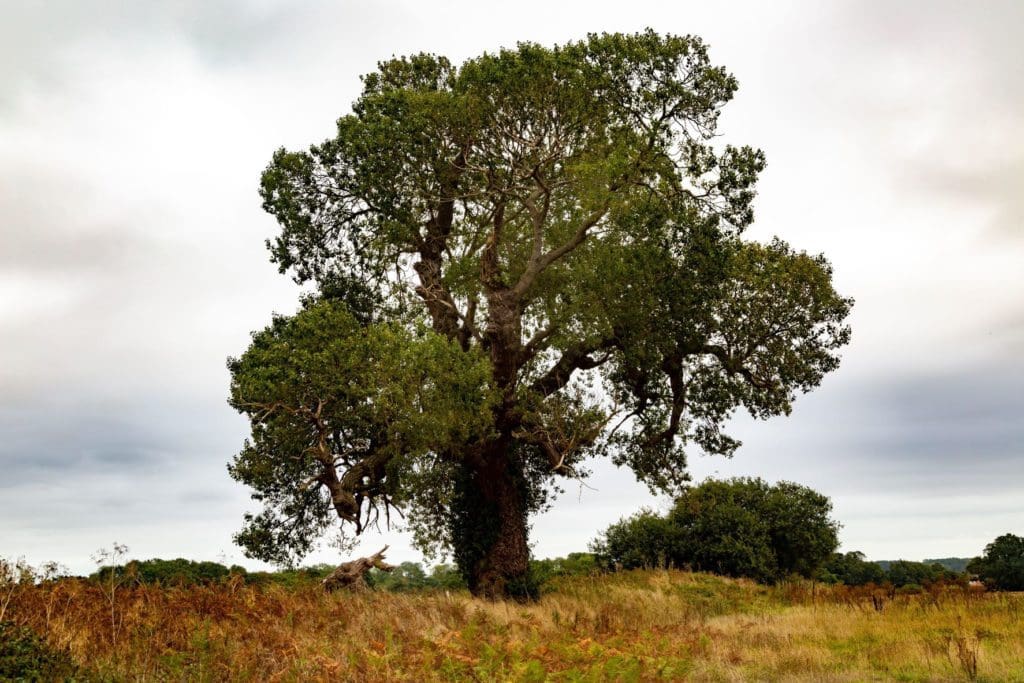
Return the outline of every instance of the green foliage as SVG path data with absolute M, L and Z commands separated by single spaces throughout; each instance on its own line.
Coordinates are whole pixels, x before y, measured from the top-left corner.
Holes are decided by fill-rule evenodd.
M 937 564 L 941 565 L 952 572 L 959 573 L 965 572 L 972 558 L 948 557 L 949 558 L 928 559 L 922 560 L 926 564 Z
M 856 586 L 870 584 L 882 584 L 887 580 L 886 573 L 878 563 L 866 560 L 863 553 L 856 551 L 845 553 L 833 553 L 820 569 L 819 578 L 826 583 L 840 583 L 850 586 Z
M 430 584 L 441 589 L 453 590 L 462 589 L 466 587 L 464 579 L 456 566 L 450 564 L 442 563 L 434 566 L 431 571 L 429 578 Z
M 1003 534 L 987 545 L 982 556 L 971 561 L 967 568 L 968 571 L 978 575 L 988 585 L 1001 590 L 1018 591 L 1024 590 L 1024 537 L 1008 534 Z
M 374 569 L 370 571 L 367 577 L 367 581 L 370 586 L 396 592 L 419 590 L 427 587 L 429 578 L 420 564 L 412 562 L 402 562 L 389 572 Z
M 305 567 L 284 569 L 272 572 L 266 571 L 247 572 L 244 576 L 246 585 L 276 585 L 291 589 L 313 586 L 318 584 L 328 575 L 332 572 L 335 567 L 327 564 L 319 564 Z
M 253 435 L 229 469 L 263 505 L 236 538 L 250 556 L 286 564 L 306 554 L 335 517 L 360 531 L 398 507 L 424 551 L 451 551 L 474 591 L 476 576 L 504 557 L 526 583 L 528 515 L 544 509 L 562 477 L 585 478 L 587 458 L 609 457 L 656 491 L 677 494 L 687 485 L 687 453 L 731 454 L 740 444 L 722 430 L 738 409 L 760 418 L 788 414 L 797 394 L 813 389 L 839 364 L 838 350 L 851 339 L 845 320 L 853 302 L 834 291 L 829 263 L 776 240 L 763 245 L 743 240 L 765 156 L 756 148 L 718 144 L 718 116 L 737 88 L 735 77 L 711 62 L 707 46 L 695 36 L 660 35 L 650 30 L 635 34 L 602 34 L 551 48 L 527 42 L 455 64 L 441 56 L 422 54 L 382 61 L 330 138 L 303 151 L 277 150 L 261 178 L 262 205 L 281 225 L 268 247 L 281 272 L 317 288 L 297 316 L 276 318 L 240 359 L 230 361 L 233 406 L 249 418 Z M 749 556 L 746 571 L 773 575 L 773 562 L 804 573 L 800 559 L 777 538 L 776 557 Z M 513 537 L 518 547 L 494 550 Z M 794 539 L 801 549 L 815 539 Z
M 424 590 L 457 590 L 466 588 L 466 584 L 457 568 L 447 564 L 441 564 L 434 566 L 428 574 L 419 563 L 409 562 L 403 562 L 388 573 L 374 568 L 367 575 L 367 581 L 373 588 L 394 592 L 406 592 Z
M 828 498 L 808 488 L 789 482 L 781 482 L 773 486 L 760 479 L 739 478 L 728 480 L 709 480 L 684 492 L 666 517 L 645 511 L 611 526 L 592 546 L 605 566 L 633 567 L 670 565 L 738 577 L 747 577 L 763 582 L 775 582 L 793 575 L 812 577 L 838 546 L 837 532 L 839 525 L 830 518 L 831 504 Z
M 536 580 L 542 587 L 553 579 L 563 577 L 590 576 L 599 573 L 601 569 L 595 554 L 587 552 L 573 552 L 564 557 L 550 558 L 531 560 L 531 571 Z
M 958 574 L 949 570 L 937 563 L 928 564 L 921 562 L 902 560 L 897 560 L 890 562 L 886 575 L 886 580 L 897 587 L 912 586 L 921 586 L 940 581 L 956 580 Z
M 122 566 L 113 567 L 107 566 L 101 568 L 89 577 L 102 581 L 109 581 L 111 571 L 142 583 L 159 583 L 166 586 L 176 585 L 183 586 L 217 582 L 226 578 L 232 573 L 245 573 L 245 569 L 239 566 L 227 567 L 219 563 L 208 561 L 195 561 L 182 558 L 167 560 L 155 559 L 140 561 L 132 561 Z
M 43 682 L 73 680 L 79 669 L 67 652 L 53 648 L 28 628 L 16 625 L 8 621 L 0 621 L 0 680 L 9 681 Z
M 907 591 L 913 592 L 923 586 L 938 582 L 959 580 L 963 576 L 962 572 L 952 569 L 937 561 L 918 562 L 903 560 L 874 562 L 865 560 L 864 554 L 860 552 L 834 553 L 819 570 L 818 578 L 827 583 L 840 583 L 850 586 L 890 584 L 897 588 L 911 587 Z
M 630 517 L 622 520 L 608 527 L 601 537 L 592 544 L 592 549 L 604 567 L 611 569 L 659 568 L 679 565 L 680 559 L 684 556 L 680 530 L 667 518 L 649 510 L 643 510 Z
M 468 352 L 427 329 L 411 331 L 394 324 L 362 325 L 338 299 L 312 302 L 294 317 L 276 317 L 271 326 L 254 335 L 252 347 L 240 358 L 228 361 L 232 376 L 231 405 L 250 416 L 252 437 L 228 469 L 233 477 L 254 487 L 254 498 L 265 504 L 262 514 L 246 516 L 247 527 L 235 537 L 250 557 L 286 564 L 307 553 L 335 513 L 361 528 L 375 519 L 359 517 L 364 500 L 372 507 L 407 503 L 420 471 L 430 471 L 437 454 L 434 449 L 462 443 L 489 429 L 490 401 L 487 389 L 488 365 L 478 353 Z M 341 481 L 333 468 L 339 462 L 349 466 Z

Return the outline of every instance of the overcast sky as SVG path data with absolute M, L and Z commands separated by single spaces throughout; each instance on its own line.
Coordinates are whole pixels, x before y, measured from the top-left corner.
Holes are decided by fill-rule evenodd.
M 129 546 L 133 555 L 245 561 L 230 540 L 252 502 L 224 468 L 248 431 L 246 423 L 227 406 L 226 357 L 244 351 L 250 331 L 295 308 L 299 290 L 269 262 L 262 242 L 277 229 L 257 198 L 258 176 L 277 146 L 300 148 L 328 137 L 359 91 L 358 77 L 389 56 L 430 50 L 460 60 L 522 40 L 558 44 L 595 31 L 657 31 L 703 36 L 714 58 L 737 76 L 741 88 L 720 122 L 724 141 L 761 147 L 767 156 L 751 239 L 776 236 L 832 259 L 838 289 L 857 301 L 852 317 L 854 337 L 841 366 L 815 393 L 800 398 L 791 417 L 734 425 L 745 443 L 733 459 L 692 458 L 693 477 L 744 475 L 799 481 L 832 497 L 844 547 L 880 559 L 977 555 L 999 533 L 1024 533 L 1024 63 L 1024 2 L 792 2 L 324 2 L 203 0 L 153 3 L 0 0 L 0 556 L 60 561 L 77 571 L 89 570 L 89 553 L 116 540 Z M 664 506 L 624 471 L 599 465 L 588 489 L 572 489 L 534 525 L 535 553 L 543 558 L 583 549 L 600 529 L 643 506 Z M 366 538 L 364 551 L 390 541 L 392 561 L 420 559 L 403 534 Z M 338 560 L 329 549 L 310 560 Z

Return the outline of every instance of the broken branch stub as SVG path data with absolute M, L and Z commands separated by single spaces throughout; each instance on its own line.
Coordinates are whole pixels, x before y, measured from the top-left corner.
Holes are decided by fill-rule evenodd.
M 322 584 L 325 590 L 329 592 L 345 589 L 356 591 L 366 590 L 369 586 L 366 579 L 366 575 L 372 567 L 387 572 L 391 571 L 396 567 L 387 563 L 382 559 L 389 546 L 385 547 L 373 555 L 346 562 L 341 564 L 323 580 Z

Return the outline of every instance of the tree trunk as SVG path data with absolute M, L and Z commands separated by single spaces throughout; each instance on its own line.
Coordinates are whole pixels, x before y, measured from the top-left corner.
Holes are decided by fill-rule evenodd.
M 530 581 L 527 518 L 528 489 L 521 465 L 515 457 L 507 440 L 501 440 L 488 448 L 484 458 L 472 466 L 467 465 L 460 483 L 453 516 L 453 532 L 456 560 L 472 594 L 478 597 L 494 600 L 509 598 L 527 600 L 535 598 L 537 591 Z
M 536 598 L 537 592 L 530 579 L 527 517 L 529 508 L 530 490 L 512 434 L 517 423 L 515 387 L 521 360 L 522 312 L 518 296 L 502 284 L 495 243 L 490 243 L 481 260 L 482 275 L 487 281 L 488 318 L 484 334 L 484 345 L 490 357 L 493 383 L 503 392 L 502 405 L 495 410 L 495 429 L 498 435 L 467 458 L 457 489 L 451 519 L 455 558 L 471 592 L 476 596 L 492 600 L 508 598 L 526 600 Z

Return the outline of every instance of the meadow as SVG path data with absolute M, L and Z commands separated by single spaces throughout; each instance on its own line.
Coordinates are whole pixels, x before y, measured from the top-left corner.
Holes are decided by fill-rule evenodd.
M 1024 594 L 976 592 L 965 585 L 938 585 L 914 594 L 870 587 L 856 589 L 803 582 L 769 586 L 694 572 L 640 571 L 553 579 L 538 604 L 477 601 L 464 591 L 324 593 L 314 581 L 299 586 L 249 585 L 239 575 L 213 584 L 178 588 L 143 585 L 115 587 L 78 578 L 19 585 L 5 598 L 3 638 L 21 638 L 23 659 L 34 637 L 41 678 L 110 681 L 546 681 L 765 680 L 820 681 L 898 680 L 903 681 L 1024 681 Z M 0 660 L 20 655 L 7 646 Z

